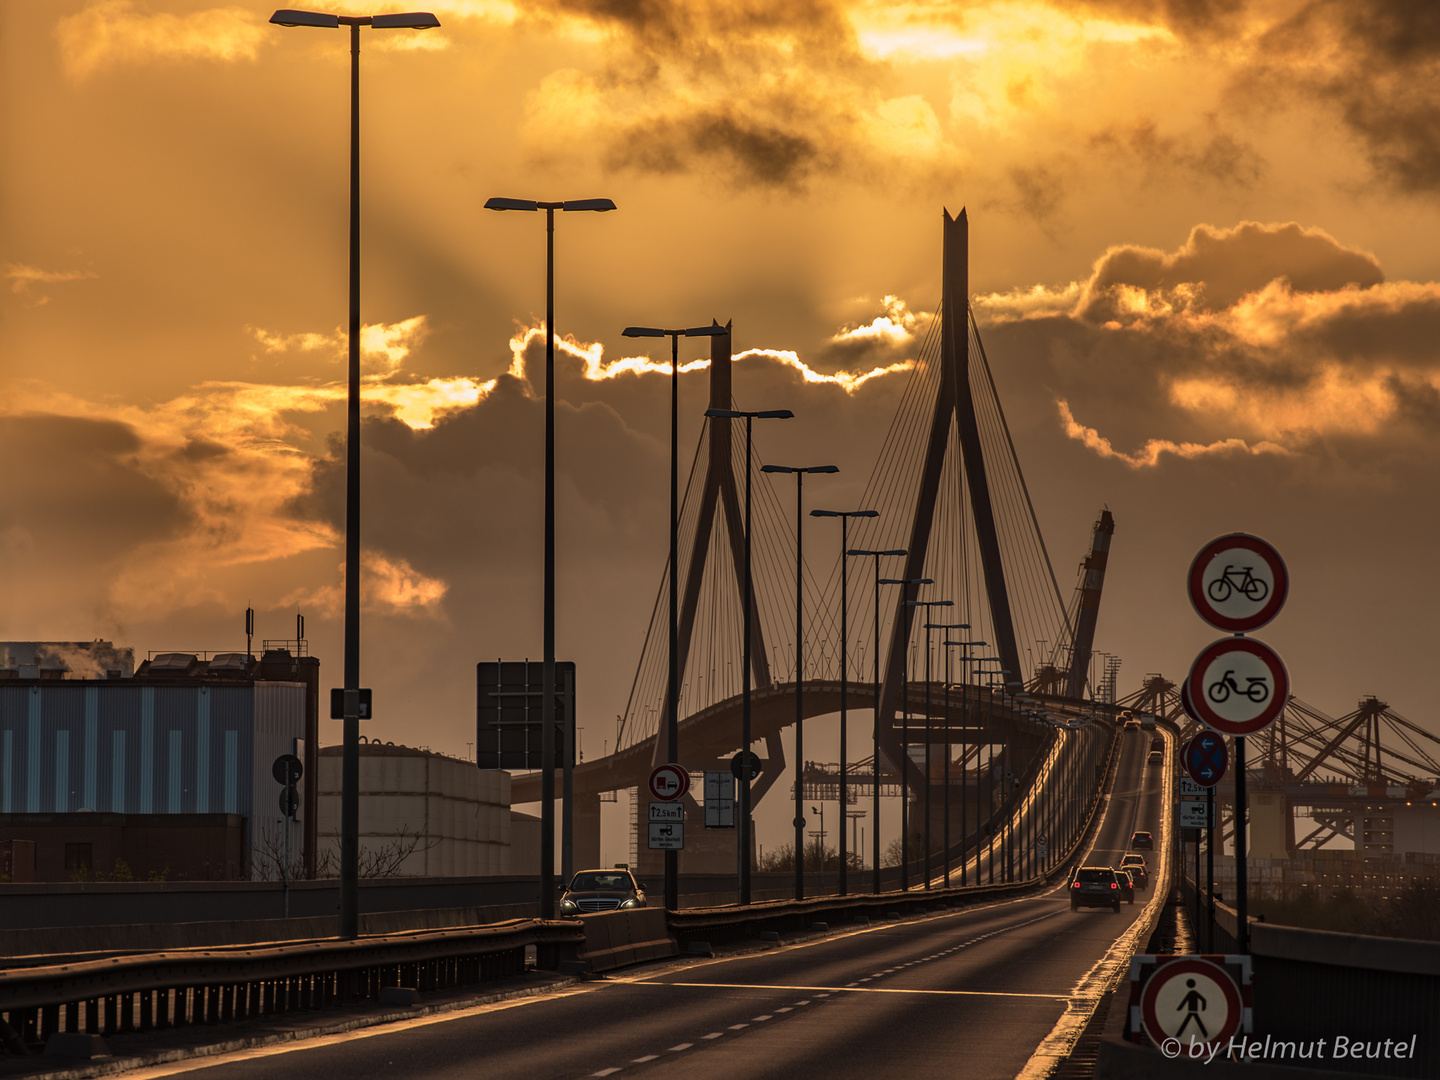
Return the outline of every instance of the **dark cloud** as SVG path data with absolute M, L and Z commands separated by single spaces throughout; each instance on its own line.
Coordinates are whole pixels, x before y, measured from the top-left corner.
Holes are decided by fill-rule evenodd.
M 1144 118 L 1124 126 L 1110 126 L 1092 135 L 1090 141 L 1091 148 L 1138 162 L 1144 170 L 1147 185 L 1158 182 L 1167 174 L 1177 171 L 1236 187 L 1251 188 L 1263 178 L 1266 168 L 1264 160 L 1248 141 L 1219 129 L 1217 119 L 1209 117 L 1208 130 L 1198 135 L 1171 135 L 1163 133 L 1155 120 Z
M 1302 228 L 1298 223 L 1268 224 L 1245 222 L 1230 230 L 1196 225 L 1185 244 L 1173 253 L 1132 246 L 1112 247 L 1096 264 L 1076 313 L 1092 322 L 1127 321 L 1142 313 L 1127 305 L 1125 286 L 1164 294 L 1170 299 L 1180 296 L 1188 309 L 1216 311 L 1231 306 L 1243 296 L 1258 291 L 1277 279 L 1286 279 L 1296 291 L 1313 292 L 1374 285 L 1385 279 L 1373 255 L 1345 247 L 1322 230 Z
M 1255 101 L 1298 90 L 1334 102 L 1348 128 L 1357 136 L 1374 171 L 1398 190 L 1413 193 L 1432 193 L 1440 188 L 1440 144 L 1434 135 L 1440 128 L 1440 7 L 1411 0 L 1315 0 L 1265 35 L 1261 42 L 1261 64 L 1241 81 L 1243 94 Z
M 727 104 L 701 108 L 686 114 L 657 117 L 629 125 L 612 142 L 605 159 L 608 168 L 633 168 L 656 173 L 678 173 L 717 167 L 740 186 L 800 190 L 814 171 L 833 169 L 839 157 L 834 148 L 820 145 L 814 136 L 795 126 L 793 118 L 787 123 L 739 105 Z M 832 117 L 814 126 L 814 132 L 836 138 Z
M 0 530 L 17 526 L 30 532 L 38 565 L 80 556 L 103 562 L 123 559 L 127 549 L 145 541 L 163 538 L 188 520 L 178 498 L 140 468 L 137 459 L 143 442 L 133 429 L 122 423 L 48 415 L 0 417 L 0 454 L 6 462 L 7 494 L 0 512 Z

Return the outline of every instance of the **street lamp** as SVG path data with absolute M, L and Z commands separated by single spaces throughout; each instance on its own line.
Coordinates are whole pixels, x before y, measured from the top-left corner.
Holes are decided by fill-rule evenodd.
M 484 208 L 499 211 L 513 210 L 534 212 L 544 208 L 547 218 L 545 423 L 543 641 L 541 773 L 540 902 L 541 918 L 553 919 L 555 902 L 554 869 L 554 801 L 555 619 L 555 547 L 554 322 L 554 211 L 614 211 L 615 203 L 606 198 L 559 201 L 544 201 L 491 197 Z M 566 791 L 566 821 L 564 841 L 570 837 L 569 817 L 570 793 Z M 569 863 L 569 842 L 563 844 L 562 862 Z M 563 874 L 568 878 L 571 866 L 562 865 Z M 570 774 L 566 768 L 566 785 L 568 789 Z
M 872 518 L 878 517 L 878 512 L 873 510 L 839 511 L 816 509 L 811 511 L 811 516 L 819 517 L 840 518 L 842 525 L 842 571 L 840 663 L 841 688 L 840 695 L 839 756 L 839 804 L 842 814 L 847 814 L 847 761 L 848 615 L 847 571 L 848 523 L 851 517 Z M 839 861 L 838 894 L 843 896 L 847 895 L 847 852 L 842 821 L 838 846 Z
M 942 639 L 945 658 L 944 689 L 944 710 L 945 744 L 942 797 L 942 843 L 944 854 L 943 885 L 948 889 L 950 882 L 951 847 L 950 842 L 950 768 L 952 752 L 950 710 L 950 698 L 951 676 L 949 642 Z M 958 630 L 971 628 L 969 623 L 927 624 L 925 629 Z
M 704 415 L 711 418 L 744 419 L 746 427 L 744 532 L 744 586 L 742 627 L 742 710 L 741 767 L 739 780 L 740 824 L 737 836 L 739 903 L 747 906 L 751 899 L 750 876 L 750 846 L 753 823 L 751 817 L 749 752 L 751 733 L 751 654 L 753 593 L 751 562 L 751 499 L 752 419 L 789 419 L 795 416 L 790 409 L 743 411 L 711 408 Z
M 670 337 L 672 344 L 671 381 L 671 412 L 669 520 L 669 664 L 666 701 L 667 721 L 667 761 L 679 763 L 678 734 L 679 687 L 678 602 L 677 580 L 678 562 L 678 342 L 679 336 L 694 337 L 723 335 L 727 331 L 716 323 L 709 326 L 675 330 L 647 327 L 628 327 L 621 333 L 627 337 Z M 665 905 L 668 910 L 678 910 L 678 850 L 665 850 Z
M 872 842 L 873 858 L 872 876 L 874 893 L 878 894 L 882 891 L 881 872 L 880 808 L 881 707 L 880 642 L 880 590 L 879 561 L 881 557 L 902 557 L 908 554 L 907 549 L 870 550 L 866 549 L 846 549 L 846 556 L 868 556 L 874 558 L 874 663 L 873 758 Z
M 909 657 L 907 649 L 901 683 L 902 696 L 901 779 L 901 868 L 900 881 L 901 891 L 908 891 L 909 872 L 908 847 L 908 770 L 910 766 L 908 740 L 909 735 L 908 694 Z M 900 585 L 906 587 L 933 584 L 933 580 L 926 578 L 907 579 L 881 579 L 880 584 Z M 912 602 L 907 599 L 906 604 Z
M 962 841 L 961 882 L 962 887 L 967 883 L 968 846 L 967 815 L 967 806 L 964 793 L 966 766 L 968 759 L 968 692 L 970 664 L 979 660 L 969 655 L 969 648 L 987 645 L 985 641 L 956 641 L 946 640 L 943 644 L 948 647 L 959 646 L 966 650 L 961 660 L 962 671 L 962 782 L 960 828 Z M 979 790 L 979 777 L 977 771 L 977 829 L 979 818 L 978 794 Z M 977 838 L 977 880 L 979 873 L 979 846 Z M 947 671 L 949 660 L 949 654 L 947 649 Z
M 359 27 L 426 29 L 441 25 L 432 13 L 420 12 L 366 16 L 341 16 L 282 8 L 274 13 L 269 22 L 286 27 L 351 28 L 351 113 L 350 136 L 348 372 L 346 490 L 346 529 L 343 715 L 340 841 L 340 937 L 350 939 L 359 937 L 358 884 L 359 838 L 359 758 L 360 678 L 359 666 L 360 568 L 360 344 L 359 91 Z
M 796 550 L 796 593 L 795 658 L 796 686 L 795 691 L 796 711 L 795 734 L 795 800 L 794 829 L 796 850 L 802 849 L 806 822 L 803 805 L 803 546 L 803 479 L 806 474 L 838 474 L 838 467 L 833 465 L 798 467 L 768 464 L 762 467 L 762 472 L 792 474 L 796 477 L 797 487 Z M 798 859 L 795 863 L 795 900 L 804 899 L 803 861 Z
M 934 624 L 924 623 L 926 649 L 925 668 L 925 780 L 923 806 L 924 810 L 924 851 L 923 864 L 925 873 L 924 888 L 931 889 L 931 852 L 932 848 L 931 775 L 932 732 L 931 701 L 931 659 L 932 645 L 931 630 Z M 928 601 L 906 600 L 907 605 L 929 609 L 936 607 L 953 607 L 953 601 L 947 600 Z
M 819 871 L 823 878 L 825 854 L 824 836 L 825 837 L 823 803 L 819 806 L 810 808 L 812 812 L 817 814 L 820 819 L 819 842 Z M 840 830 L 843 834 L 843 818 Z M 801 820 L 805 820 L 802 815 Z

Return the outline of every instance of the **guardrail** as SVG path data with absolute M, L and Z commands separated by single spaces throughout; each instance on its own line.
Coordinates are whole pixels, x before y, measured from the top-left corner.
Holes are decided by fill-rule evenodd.
M 211 1024 L 296 1010 L 307 1010 L 363 998 L 379 998 L 386 987 L 408 987 L 421 991 L 459 987 L 524 971 L 526 948 L 535 947 L 540 966 L 555 967 L 562 958 L 575 959 L 584 942 L 584 929 L 574 921 L 519 920 L 500 925 L 364 939 L 311 941 L 264 948 L 190 950 L 0 971 L 0 1035 L 13 1053 L 28 1053 L 57 1033 L 111 1034 L 193 1024 Z

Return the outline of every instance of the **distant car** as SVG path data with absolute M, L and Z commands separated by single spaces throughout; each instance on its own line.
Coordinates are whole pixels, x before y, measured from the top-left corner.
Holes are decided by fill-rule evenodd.
M 1164 741 L 1163 736 L 1156 734 L 1151 738 L 1151 750 L 1164 750 Z
M 1149 766 L 1162 765 L 1164 758 L 1163 751 L 1159 750 L 1151 750 L 1148 755 L 1147 760 Z
M 1135 881 L 1136 887 L 1143 890 L 1148 887 L 1148 869 L 1144 857 L 1136 853 L 1131 852 L 1124 855 L 1121 862 L 1121 868 L 1130 872 Z
M 1121 893 L 1128 904 L 1133 904 L 1135 900 L 1136 883 L 1128 868 L 1122 867 L 1116 870 L 1117 878 L 1121 886 Z
M 1123 710 L 1117 714 L 1116 719 L 1117 723 L 1125 724 L 1134 719 L 1134 715 L 1132 711 L 1127 709 L 1128 710 Z
M 1118 913 L 1122 897 L 1120 874 L 1111 867 L 1079 867 L 1072 880 L 1069 892 L 1071 910 L 1076 911 L 1082 906 L 1108 906 Z
M 1154 850 L 1154 843 L 1152 833 L 1148 831 L 1135 831 L 1132 835 L 1129 846 L 1136 849 L 1142 848 Z
M 1124 721 L 1124 730 L 1128 731 L 1133 730 L 1137 731 L 1141 729 L 1141 724 L 1137 719 L 1131 718 Z
M 647 903 L 643 884 L 638 883 L 627 868 L 585 870 L 575 873 L 561 898 L 560 913 L 562 917 L 577 917 L 581 914 L 646 907 Z

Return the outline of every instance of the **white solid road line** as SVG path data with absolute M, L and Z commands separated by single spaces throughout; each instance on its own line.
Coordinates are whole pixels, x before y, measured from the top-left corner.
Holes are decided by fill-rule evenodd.
M 1069 992 L 1041 993 L 891 988 L 867 987 L 828 987 L 792 986 L 769 984 L 698 983 L 675 982 L 646 982 L 634 981 L 628 985 L 670 987 L 674 986 L 719 989 L 745 989 L 819 991 L 823 990 L 829 993 L 864 993 L 1015 998 L 1033 998 L 1051 1000 L 1068 1000 Z M 749 1024 L 731 1025 L 731 1030 L 742 1028 Z M 755 1017 L 756 1022 L 771 1017 Z

